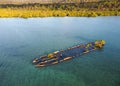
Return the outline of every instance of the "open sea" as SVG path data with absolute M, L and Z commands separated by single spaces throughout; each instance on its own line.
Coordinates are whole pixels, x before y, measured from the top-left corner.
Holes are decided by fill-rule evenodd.
M 116 17 L 113 16 L 109 17 L 89 17 L 91 18 L 85 17 L 59 17 L 37 18 L 31 18 L 27 19 L 17 18 L 0 18 L 0 86 L 120 86 L 120 17 Z M 55 65 L 41 68 L 37 68 L 32 64 L 32 60 L 35 58 L 40 56 L 46 54 L 59 50 L 65 49 L 78 44 L 90 42 L 101 39 L 102 39 L 106 41 L 104 48 L 81 56 L 65 62 Z

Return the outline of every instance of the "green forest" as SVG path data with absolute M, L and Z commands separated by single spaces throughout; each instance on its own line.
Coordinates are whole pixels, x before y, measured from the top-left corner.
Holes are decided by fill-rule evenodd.
M 39 17 L 53 17 L 51 16 L 58 17 L 70 16 L 81 17 L 88 17 L 105 16 L 120 16 L 120 1 L 116 1 L 112 0 L 114 1 L 106 1 L 92 2 L 76 3 L 49 3 L 45 4 L 35 3 L 29 4 L 31 3 L 25 4 L 0 4 L 0 16 L 1 18 L 18 17 L 24 18 Z

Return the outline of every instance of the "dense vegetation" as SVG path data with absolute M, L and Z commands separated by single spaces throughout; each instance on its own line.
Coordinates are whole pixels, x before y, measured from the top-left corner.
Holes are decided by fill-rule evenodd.
M 0 17 L 21 17 L 25 18 L 32 17 L 47 17 L 56 16 L 54 17 L 61 16 L 86 16 L 90 17 L 93 16 L 91 17 L 102 16 L 120 16 L 120 1 L 102 1 L 100 2 L 94 2 L 78 3 L 60 3 L 44 4 L 37 4 L 39 3 L 31 4 L 8 4 L 0 5 Z

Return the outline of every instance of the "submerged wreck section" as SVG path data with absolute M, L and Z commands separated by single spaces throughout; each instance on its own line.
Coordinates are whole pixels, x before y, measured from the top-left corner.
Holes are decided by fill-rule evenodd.
M 65 50 L 56 51 L 52 53 L 42 56 L 38 58 L 35 58 L 32 63 L 37 67 L 42 67 L 51 65 L 60 63 L 70 59 L 74 58 L 83 54 L 85 54 L 98 49 L 102 48 L 104 46 L 105 42 L 104 40 L 96 40 L 98 41 L 88 43 L 86 44 L 82 44 L 75 46 L 72 47 Z

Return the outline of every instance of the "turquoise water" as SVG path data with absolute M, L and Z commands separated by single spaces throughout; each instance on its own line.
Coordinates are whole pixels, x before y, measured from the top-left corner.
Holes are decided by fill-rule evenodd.
M 29 19 L 13 18 L 7 18 L 9 19 L 1 18 L 0 21 L 0 86 L 120 86 L 120 31 L 120 17 L 98 17 L 94 18 L 78 17 L 64 17 L 62 18 L 52 17 L 50 18 L 33 18 Z M 65 62 L 60 64 L 42 68 L 36 68 L 31 63 L 34 58 L 57 50 L 65 49 L 72 46 L 82 43 L 86 43 L 89 42 L 94 41 L 97 39 L 102 39 L 106 40 L 106 44 L 104 48 L 105 49 L 98 50 Z

